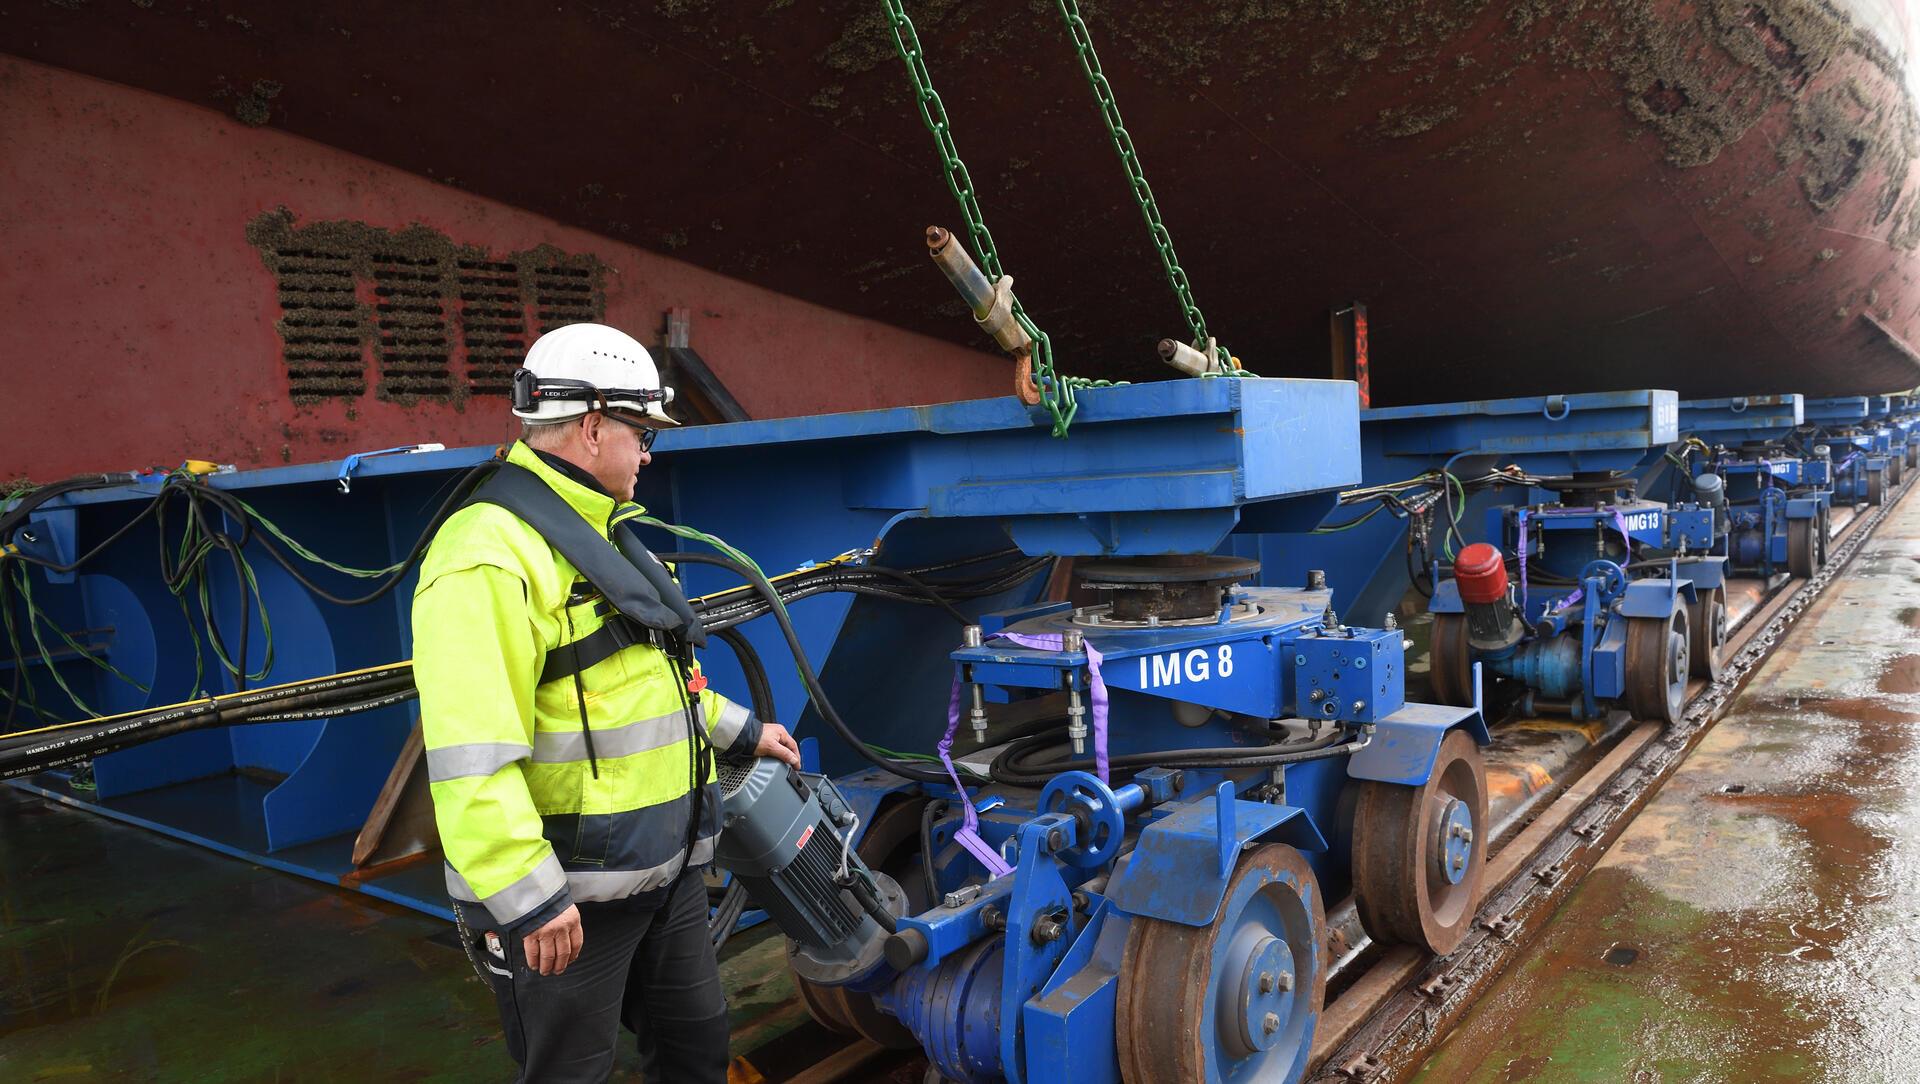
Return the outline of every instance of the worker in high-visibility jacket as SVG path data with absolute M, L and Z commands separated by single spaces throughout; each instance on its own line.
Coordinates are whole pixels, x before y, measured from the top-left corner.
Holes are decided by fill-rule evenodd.
M 414 658 L 432 799 L 447 863 L 446 878 L 469 953 L 495 992 L 509 1049 L 527 1081 L 605 1081 L 613 1068 L 621 1025 L 635 1030 L 646 1079 L 673 1082 L 726 1080 L 728 1027 L 712 944 L 702 868 L 710 864 L 720 820 L 713 757 L 759 754 L 800 762 L 793 737 L 708 688 L 691 650 L 705 635 L 671 575 L 623 523 L 643 511 L 631 497 L 670 398 L 645 347 L 611 327 L 572 324 L 541 337 L 514 378 L 514 411 L 525 427 L 498 470 L 440 528 L 423 562 L 413 603 Z

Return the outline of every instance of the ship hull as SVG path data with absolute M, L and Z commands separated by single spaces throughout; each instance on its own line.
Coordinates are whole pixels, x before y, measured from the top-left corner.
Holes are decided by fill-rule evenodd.
M 1918 384 L 1920 197 L 1903 2 L 1851 0 L 1837 7 L 1761 0 L 1603 0 L 1574 4 L 1373 1 L 1322 5 L 1101 4 L 1087 18 L 1208 328 L 1258 373 L 1325 376 L 1334 347 L 1331 312 L 1365 305 L 1375 404 L 1653 386 L 1685 395 L 1881 393 Z M 693 267 L 969 351 L 991 351 L 924 254 L 923 227 L 959 223 L 875 4 L 834 1 L 822 5 L 640 4 L 531 13 L 521 5 L 468 5 L 433 47 L 406 6 L 237 4 L 222 24 L 159 8 L 49 5 L 6 16 L 5 51 L 227 113 L 234 137 L 287 131 Z M 909 4 L 1007 268 L 1068 373 L 1135 380 L 1163 376 L 1154 343 L 1188 335 L 1064 35 L 1050 9 L 999 1 Z M 308 190 L 288 182 L 282 203 L 302 222 L 331 215 Z M 207 296 L 207 306 L 259 305 L 258 295 Z M 410 209 L 382 207 L 382 227 L 405 226 Z M 239 221 L 207 245 L 245 244 Z M 863 380 L 851 363 L 819 370 Z M 934 380 L 902 394 L 939 396 Z

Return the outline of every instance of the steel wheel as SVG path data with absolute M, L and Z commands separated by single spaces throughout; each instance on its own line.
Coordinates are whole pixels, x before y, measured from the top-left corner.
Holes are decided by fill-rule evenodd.
M 1116 1005 L 1116 1035 L 1122 1080 L 1130 1084 L 1212 1081 L 1230 1084 L 1300 1079 L 1310 1053 L 1315 1023 L 1323 1004 L 1328 966 L 1324 904 L 1311 868 L 1293 847 L 1270 843 L 1242 854 L 1214 924 L 1199 928 L 1147 918 L 1134 918 L 1128 933 Z
M 1462 614 L 1437 614 L 1433 616 L 1429 659 L 1430 693 L 1436 703 L 1458 706 L 1473 705 L 1472 652 L 1468 639 L 1466 616 Z
M 1480 897 L 1487 841 L 1488 804 L 1485 771 L 1479 747 L 1466 732 L 1455 730 L 1445 737 L 1427 782 L 1417 787 L 1367 781 L 1354 784 L 1361 789 L 1354 816 L 1352 859 L 1355 903 L 1364 928 L 1376 941 L 1409 943 L 1443 955 L 1455 949 L 1470 928 Z
M 1816 514 L 1818 523 L 1815 533 L 1815 563 L 1817 567 L 1824 568 L 1828 561 L 1831 537 L 1831 509 L 1827 506 L 1821 506 Z
M 1817 521 L 1813 519 L 1796 519 L 1787 522 L 1787 564 L 1790 575 L 1800 578 L 1810 578 L 1819 566 L 1818 556 Z
M 1905 447 L 1906 466 L 1911 469 L 1920 468 L 1920 444 L 1910 441 Z
M 1690 670 L 1689 634 L 1686 610 L 1682 609 L 1665 618 L 1628 618 L 1625 668 L 1626 700 L 1630 714 L 1639 719 L 1671 724 L 1679 719 L 1684 705 L 1685 689 Z
M 917 865 L 919 818 L 928 798 L 915 798 L 888 804 L 878 812 L 855 850 L 869 867 L 895 877 L 915 911 L 925 909 L 917 868 L 902 868 Z M 815 985 L 795 973 L 794 981 L 802 1000 L 817 1024 L 837 1033 L 863 1037 L 892 1049 L 919 1049 L 920 1043 L 897 1018 L 878 1009 L 869 994 L 851 991 L 844 987 Z
M 1884 471 L 1876 471 L 1868 470 L 1866 477 L 1866 503 L 1871 506 L 1882 506 L 1885 501 L 1886 480 Z
M 1693 676 L 1716 682 L 1723 672 L 1722 650 L 1727 638 L 1727 623 L 1724 587 L 1700 593 L 1696 602 L 1689 607 L 1690 655 L 1691 659 L 1690 670 Z
M 1886 470 L 1887 476 L 1887 482 L 1889 486 L 1896 487 L 1901 483 L 1904 455 L 1897 455 L 1889 458 Z

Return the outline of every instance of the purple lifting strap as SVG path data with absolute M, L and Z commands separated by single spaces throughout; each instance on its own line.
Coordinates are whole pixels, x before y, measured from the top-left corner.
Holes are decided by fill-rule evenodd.
M 996 878 L 1011 873 L 1012 869 L 995 849 L 979 836 L 977 814 L 969 794 L 959 779 L 951 757 L 951 749 L 959 728 L 962 684 L 957 666 L 950 699 L 948 728 L 937 747 L 939 757 L 960 797 L 963 813 L 963 824 L 954 838 Z M 1109 696 L 1101 671 L 1102 655 L 1090 644 L 1084 644 L 1088 660 L 1093 738 L 1097 776 L 1104 782 L 1109 782 L 1107 738 Z M 1057 634 L 1037 635 L 999 633 L 990 638 L 1008 640 L 1030 650 L 1063 651 L 1063 637 Z
M 1526 523 L 1530 512 L 1523 506 L 1517 515 L 1517 533 L 1520 540 L 1518 558 L 1522 617 L 1526 616 L 1528 603 Z M 1617 506 L 1611 506 L 1613 526 L 1622 537 L 1630 562 L 1632 539 L 1623 514 Z M 1552 608 L 1550 612 L 1557 612 L 1566 608 L 1579 600 L 1580 592 L 1576 593 Z M 1560 511 L 1573 513 L 1598 512 L 1599 508 L 1567 508 Z
M 1090 688 L 1090 709 L 1096 773 L 1102 782 L 1110 785 L 1107 740 L 1108 708 L 1108 691 L 1101 672 L 1103 657 L 1091 644 L 1083 641 L 1083 647 L 1087 656 Z M 1058 651 L 1064 650 L 1064 637 L 1056 634 L 1034 635 L 1000 633 L 991 638 L 1006 639 L 1028 649 Z
M 991 878 L 998 878 L 1012 872 L 1012 867 L 1005 862 L 997 851 L 979 836 L 977 814 L 970 796 L 960 781 L 951 758 L 951 751 L 958 729 L 960 718 L 961 686 L 960 672 L 957 665 L 950 700 L 948 728 L 937 746 L 938 755 L 959 796 L 963 812 L 963 824 L 953 837 L 986 868 Z

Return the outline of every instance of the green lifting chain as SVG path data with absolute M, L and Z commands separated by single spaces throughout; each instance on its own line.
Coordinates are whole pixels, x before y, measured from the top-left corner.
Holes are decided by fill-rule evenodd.
M 1072 40 L 1083 75 L 1087 80 L 1162 263 L 1165 273 L 1192 333 L 1192 347 L 1203 354 L 1208 350 L 1209 338 L 1204 318 L 1193 298 L 1187 275 L 1177 259 L 1170 234 L 1165 226 L 1130 137 L 1120 115 L 1112 87 L 1103 72 L 1077 0 L 1055 0 Z M 1216 362 L 1220 375 L 1250 376 L 1225 347 L 1216 345 Z
M 896 50 L 908 70 L 922 121 L 934 138 L 944 169 L 946 182 L 960 208 L 980 264 L 991 282 L 999 280 L 1004 274 L 990 231 L 985 223 L 968 170 L 958 153 L 942 101 L 932 85 L 921 45 L 901 0 L 880 0 L 892 30 Z M 1050 339 L 1032 321 L 1016 298 L 1012 303 L 1012 316 L 1033 341 L 1032 356 L 1035 382 L 1052 423 L 1054 437 L 1065 437 L 1077 411 L 1076 393 L 1080 388 L 1113 386 L 1115 382 L 1057 375 L 1052 364 Z

